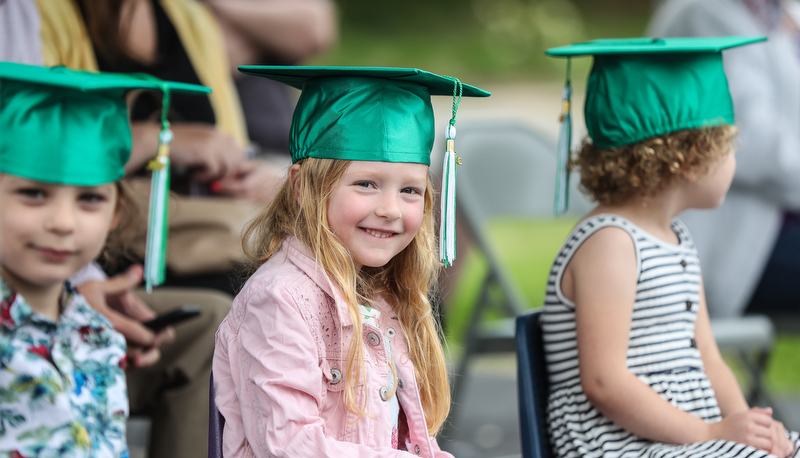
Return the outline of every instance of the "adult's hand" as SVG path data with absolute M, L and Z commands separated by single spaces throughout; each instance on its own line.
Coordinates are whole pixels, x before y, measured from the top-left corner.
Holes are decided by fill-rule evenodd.
M 328 0 L 206 0 L 217 18 L 222 30 L 235 78 L 240 74 L 235 72 L 236 66 L 266 59 L 288 63 L 296 63 L 313 56 L 330 47 L 335 41 L 338 35 L 338 18 L 335 2 Z
M 193 171 L 193 179 L 202 182 L 206 182 L 222 178 L 238 170 L 246 157 L 245 149 L 236 143 L 233 137 L 219 130 L 215 126 L 203 123 L 177 122 L 171 124 L 170 128 L 175 136 L 170 147 L 170 157 L 172 164 L 186 167 Z M 133 142 L 131 158 L 125 167 L 127 173 L 138 170 L 156 155 L 160 126 L 154 122 L 145 121 L 131 123 Z
M 102 281 L 89 281 L 77 287 L 78 291 L 86 298 L 89 305 L 102 314 L 111 322 L 115 329 L 125 337 L 127 342 L 129 364 L 135 367 L 145 367 L 156 363 L 160 358 L 160 345 L 174 341 L 174 328 L 168 327 L 156 334 L 140 323 L 153 318 L 157 315 L 132 292 L 141 281 L 143 276 L 143 269 L 141 265 L 133 265 L 125 272 Z
M 242 163 L 238 170 L 224 179 L 219 181 L 215 189 L 221 194 L 230 197 L 247 199 L 264 204 L 271 202 L 275 196 L 287 172 L 288 165 L 270 161 L 260 160 L 250 160 Z

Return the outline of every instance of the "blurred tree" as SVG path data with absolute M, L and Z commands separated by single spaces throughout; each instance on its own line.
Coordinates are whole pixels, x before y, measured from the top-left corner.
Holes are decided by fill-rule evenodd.
M 338 0 L 341 20 L 341 40 L 338 48 L 320 60 L 324 63 L 343 65 L 378 65 L 423 67 L 429 70 L 505 79 L 561 77 L 564 63 L 543 56 L 546 48 L 599 37 L 637 36 L 642 33 L 651 8 L 651 0 L 496 0 L 406 0 L 388 3 L 371 0 Z

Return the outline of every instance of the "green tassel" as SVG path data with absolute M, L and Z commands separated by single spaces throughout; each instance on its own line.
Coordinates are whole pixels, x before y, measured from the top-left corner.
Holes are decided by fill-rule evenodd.
M 560 117 L 560 123 L 559 140 L 557 154 L 556 187 L 555 191 L 554 214 L 558 216 L 565 213 L 568 209 L 569 203 L 569 181 L 570 179 L 569 168 L 571 149 L 572 125 L 571 116 L 571 99 L 572 91 L 570 79 L 570 61 L 568 58 L 567 65 L 567 76 L 562 98 L 562 111 Z
M 157 156 L 148 165 L 148 169 L 152 170 L 151 189 L 148 216 L 148 227 L 145 256 L 144 273 L 146 289 L 148 293 L 152 291 L 153 287 L 163 284 L 166 273 L 166 258 L 168 234 L 168 201 L 170 185 L 170 169 L 169 148 L 173 138 L 173 134 L 169 127 L 167 116 L 170 98 L 168 89 L 164 87 L 162 115 L 162 129 L 159 136 L 159 143 Z

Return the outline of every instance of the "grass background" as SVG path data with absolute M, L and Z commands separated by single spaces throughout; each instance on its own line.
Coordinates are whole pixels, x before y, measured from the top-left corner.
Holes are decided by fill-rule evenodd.
M 360 0 L 338 0 L 341 26 L 339 44 L 314 61 L 319 64 L 415 67 L 438 73 L 456 75 L 461 79 L 478 83 L 485 82 L 554 79 L 563 79 L 563 62 L 544 56 L 545 49 L 593 38 L 635 36 L 643 34 L 652 6 L 647 0 L 458 0 L 407 0 L 389 3 Z M 579 59 L 574 74 L 585 74 L 591 59 Z

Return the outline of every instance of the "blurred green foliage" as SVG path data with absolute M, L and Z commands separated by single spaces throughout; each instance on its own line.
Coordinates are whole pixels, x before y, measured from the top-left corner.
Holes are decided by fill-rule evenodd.
M 313 62 L 319 64 L 343 65 L 410 66 L 480 81 L 487 80 L 555 79 L 563 77 L 564 61 L 544 57 L 544 49 L 593 38 L 635 36 L 643 33 L 652 4 L 645 0 L 477 0 L 406 0 L 398 2 L 379 2 L 363 0 L 338 0 L 341 27 L 340 40 L 336 47 Z M 580 59 L 575 69 L 588 68 L 591 59 Z

